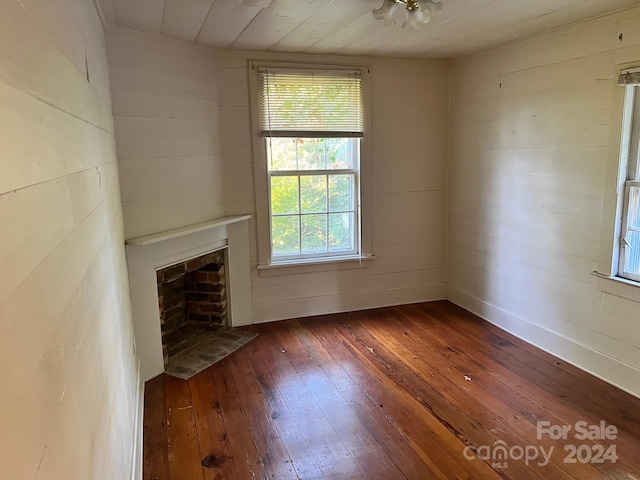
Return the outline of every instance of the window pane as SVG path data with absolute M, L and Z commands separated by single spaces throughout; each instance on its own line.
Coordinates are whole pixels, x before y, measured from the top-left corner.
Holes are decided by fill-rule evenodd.
M 352 210 L 354 205 L 353 198 L 353 190 L 352 185 L 353 175 L 346 174 L 342 175 L 329 175 L 329 211 L 339 211 Z
M 303 215 L 301 218 L 301 233 L 302 247 L 301 249 L 303 254 L 316 253 L 323 253 L 327 251 L 327 215 L 321 214 L 319 215 Z
M 326 175 L 316 175 L 312 176 L 300 176 L 301 202 L 302 213 L 319 213 L 327 211 L 327 179 Z
M 298 169 L 302 170 L 325 169 L 325 139 L 311 138 L 299 138 L 297 141 L 298 165 Z
M 640 187 L 631 186 L 629 192 L 629 199 L 628 222 L 627 231 L 625 237 L 627 245 L 625 248 L 625 271 L 640 275 Z
M 340 214 L 329 214 L 329 250 L 333 252 L 341 250 L 352 250 L 354 247 L 353 243 L 354 235 L 354 215 L 350 213 L 342 213 Z
M 348 169 L 354 167 L 352 147 L 353 143 L 358 140 L 347 138 L 331 138 L 326 139 L 327 157 L 327 169 Z
M 628 221 L 628 225 L 633 228 L 640 228 L 640 187 L 631 186 L 629 192 L 629 204 Z
M 640 232 L 635 231 L 633 232 L 628 232 L 626 237 L 628 242 L 634 248 L 627 247 L 626 252 L 625 271 L 636 274 L 640 274 Z
M 266 141 L 266 145 L 268 160 L 268 166 L 269 170 L 297 170 L 296 143 L 296 139 L 292 138 L 268 138 Z
M 295 255 L 299 254 L 300 244 L 299 216 L 292 216 L 272 217 L 272 247 L 274 256 L 291 255 Z
M 298 176 L 284 176 L 282 177 L 271 177 L 271 210 L 274 215 L 298 213 L 299 209 Z

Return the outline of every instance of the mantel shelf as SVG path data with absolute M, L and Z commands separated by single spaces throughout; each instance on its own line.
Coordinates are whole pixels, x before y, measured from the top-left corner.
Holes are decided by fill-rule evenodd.
M 251 219 L 252 215 L 240 215 L 238 216 L 228 216 L 215 219 L 205 222 L 175 229 L 144 236 L 128 239 L 125 241 L 126 245 L 137 246 L 146 246 L 187 235 L 243 221 Z

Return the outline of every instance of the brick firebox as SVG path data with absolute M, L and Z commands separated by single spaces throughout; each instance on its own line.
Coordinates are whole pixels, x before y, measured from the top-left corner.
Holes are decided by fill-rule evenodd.
M 220 250 L 185 262 L 156 271 L 163 352 L 165 366 L 167 365 L 169 353 L 167 338 L 186 325 L 195 325 L 215 328 L 219 328 L 227 325 L 227 307 L 224 251 Z

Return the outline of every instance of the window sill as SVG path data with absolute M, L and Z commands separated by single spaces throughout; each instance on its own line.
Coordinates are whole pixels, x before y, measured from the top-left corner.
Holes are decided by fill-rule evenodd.
M 619 277 L 609 276 L 595 271 L 591 274 L 597 277 L 597 287 L 602 291 L 610 294 L 628 299 L 635 302 L 640 302 L 640 282 L 637 282 Z
M 261 277 L 267 276 L 286 275 L 327 271 L 345 270 L 349 269 L 366 268 L 370 267 L 373 261 L 376 257 L 372 255 L 363 254 L 365 255 L 356 255 L 315 259 L 308 259 L 276 262 L 269 264 L 260 264 L 256 266 Z

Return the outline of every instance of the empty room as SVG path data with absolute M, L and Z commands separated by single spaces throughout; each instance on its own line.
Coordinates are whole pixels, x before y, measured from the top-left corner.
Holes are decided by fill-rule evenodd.
M 635 0 L 47 0 L 5 0 L 0 6 L 0 347 L 4 368 L 0 403 L 0 480 L 451 479 L 640 479 L 640 7 Z

